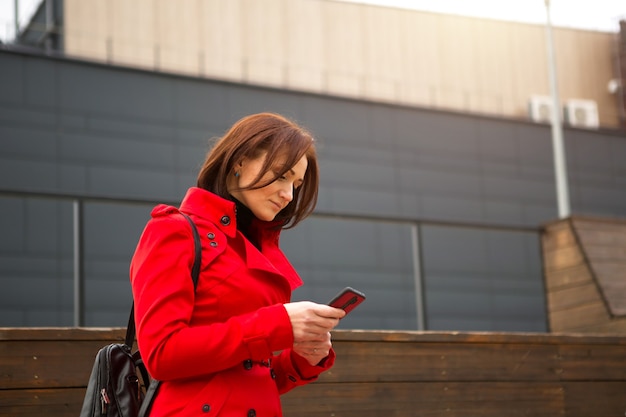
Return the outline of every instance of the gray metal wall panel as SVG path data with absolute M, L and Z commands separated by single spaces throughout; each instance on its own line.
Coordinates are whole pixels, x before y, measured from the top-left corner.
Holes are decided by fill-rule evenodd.
M 236 118 L 251 111 L 274 110 L 286 113 L 310 127 L 319 136 L 323 184 L 329 184 L 319 203 L 326 210 L 347 212 L 356 205 L 361 213 L 413 217 L 439 217 L 446 220 L 493 222 L 513 222 L 524 225 L 535 225 L 556 216 L 549 128 L 542 126 L 402 108 L 225 84 L 185 78 L 3 54 L 3 68 L 8 68 L 9 76 L 3 83 L 3 109 L 11 112 L 3 129 L 3 156 L 29 154 L 19 167 L 41 171 L 46 178 L 44 184 L 27 184 L 26 175 L 20 175 L 20 188 L 64 191 L 68 189 L 101 195 L 138 196 L 173 199 L 178 197 L 202 160 L 209 138 L 218 135 Z M 572 202 L 588 212 L 589 200 L 598 197 L 589 188 L 606 190 L 597 203 L 601 214 L 619 215 L 625 211 L 620 197 L 607 202 L 607 194 L 620 193 L 614 184 L 623 180 L 623 173 L 615 174 L 621 165 L 618 160 L 603 164 L 610 145 L 610 155 L 626 152 L 616 137 L 581 131 L 568 131 L 566 137 L 571 149 Z M 33 85 L 42 85 L 42 101 L 28 89 Z M 159 178 L 160 187 L 146 188 L 147 177 Z M 69 168 L 70 172 L 83 173 L 84 181 L 77 181 L 72 174 L 59 175 Z M 609 180 L 600 185 L 588 183 L 595 178 Z M 598 139 L 598 146 L 588 145 L 590 135 Z M 11 187 L 10 181 L 5 179 L 2 187 Z M 17 110 L 10 103 L 23 103 Z M 31 157 L 42 152 L 38 161 Z M 23 77 L 35 78 L 33 83 Z
M 341 328 L 385 329 L 417 329 L 415 284 L 412 267 L 410 230 L 408 224 L 378 223 L 362 220 L 350 220 L 331 218 L 312 218 L 296 229 L 285 231 L 281 238 L 281 245 L 307 284 L 294 292 L 294 300 L 313 300 L 319 302 L 328 302 L 343 286 L 352 286 L 368 294 L 368 301 L 359 307 L 358 314 L 352 314 L 341 321 Z
M 540 249 L 536 234 L 490 230 L 460 229 L 438 226 L 424 226 L 422 230 L 428 328 L 434 330 L 449 330 L 452 322 L 457 330 L 477 330 L 492 331 L 511 330 L 542 331 L 546 329 L 545 316 L 542 312 L 545 305 L 545 299 L 539 257 Z
M 363 215 L 535 227 L 557 217 L 549 126 L 343 99 L 125 69 L 0 51 L 0 188 L 111 197 L 147 198 L 162 201 L 179 201 L 188 186 L 195 185 L 195 175 L 212 139 L 241 116 L 257 111 L 278 111 L 311 128 L 318 140 L 322 180 L 318 210 L 336 215 Z M 451 227 L 444 236 L 432 228 L 422 236 L 428 324 L 437 329 L 546 330 L 538 236 L 469 229 Z M 370 220 L 346 220 L 314 217 L 283 236 L 283 245 L 307 283 L 294 297 L 324 301 L 343 285 L 354 285 L 369 293 L 369 301 L 341 325 L 368 328 L 416 329 L 415 283 L 412 268 L 409 227 Z M 68 202 L 59 203 L 54 215 L 47 215 L 51 203 L 42 199 L 2 198 L 0 202 L 7 232 L 0 237 L 2 303 L 0 325 L 72 325 L 71 209 Z M 124 325 L 128 301 L 128 262 L 151 207 L 86 203 L 87 325 Z M 565 129 L 573 213 L 626 217 L 626 138 L 610 133 Z M 26 298 L 25 289 L 55 290 L 51 305 L 44 308 Z
M 72 294 L 71 267 L 71 204 L 51 200 L 12 198 L 8 197 L 0 199 L 2 213 L 0 226 L 3 231 L 0 237 L 0 306 L 2 326 L 40 326 L 71 325 Z

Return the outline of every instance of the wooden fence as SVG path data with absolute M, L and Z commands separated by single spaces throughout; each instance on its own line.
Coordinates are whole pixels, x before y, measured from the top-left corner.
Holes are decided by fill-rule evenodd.
M 336 365 L 315 383 L 298 388 L 283 396 L 285 417 L 327 417 L 490 416 L 553 416 L 583 417 L 624 416 L 626 409 L 626 337 L 605 335 L 557 334 L 359 331 L 334 331 L 333 338 L 338 357 Z M 0 416 L 77 417 L 96 352 L 105 344 L 123 339 L 124 329 L 24 328 L 0 328 Z
M 626 220 L 575 216 L 547 224 L 542 233 L 542 243 L 549 324 L 551 331 L 560 332 L 626 334 Z

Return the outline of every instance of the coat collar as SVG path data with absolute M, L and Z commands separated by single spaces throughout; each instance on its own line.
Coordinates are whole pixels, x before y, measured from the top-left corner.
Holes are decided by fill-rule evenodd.
M 249 268 L 263 270 L 283 276 L 289 283 L 292 290 L 304 284 L 300 277 L 279 247 L 280 222 L 267 222 L 254 218 L 250 227 L 261 247 L 261 252 L 247 239 L 245 239 L 246 257 L 246 263 Z M 229 238 L 233 238 L 237 235 L 236 212 L 236 206 L 234 202 L 223 198 L 206 190 L 196 187 L 192 187 L 187 192 L 180 206 L 180 211 L 201 219 L 206 219 L 212 223 Z
M 235 203 L 220 197 L 217 195 L 206 190 L 196 187 L 191 187 L 187 192 L 180 205 L 180 211 L 193 215 L 199 218 L 208 220 L 217 226 L 219 230 L 231 238 L 235 237 L 237 232 L 236 223 L 236 212 Z

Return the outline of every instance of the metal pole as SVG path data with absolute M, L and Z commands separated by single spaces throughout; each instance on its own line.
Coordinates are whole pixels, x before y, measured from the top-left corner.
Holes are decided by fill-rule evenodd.
M 411 227 L 411 234 L 413 253 L 412 252 L 415 289 L 416 309 L 418 330 L 425 330 L 425 316 L 423 298 L 422 270 L 421 266 L 420 251 L 420 242 L 418 225 L 414 223 Z
M 84 325 L 84 244 L 83 221 L 83 202 L 77 199 L 73 203 L 73 231 L 74 251 L 73 255 L 74 275 L 74 326 L 81 327 Z
M 553 110 L 551 113 L 551 127 L 554 161 L 558 210 L 559 218 L 564 218 L 570 216 L 569 196 L 566 160 L 562 129 L 560 103 L 557 81 L 554 48 L 550 15 L 550 0 L 545 0 L 546 12 L 547 19 L 546 22 L 547 47 L 549 76 L 551 95 L 553 104 Z
M 19 34 L 19 0 L 14 0 L 14 25 L 15 30 L 14 41 L 16 43 L 18 42 Z
M 49 54 L 52 50 L 53 46 L 52 38 L 54 30 L 54 9 L 53 0 L 45 0 L 45 36 L 45 49 Z

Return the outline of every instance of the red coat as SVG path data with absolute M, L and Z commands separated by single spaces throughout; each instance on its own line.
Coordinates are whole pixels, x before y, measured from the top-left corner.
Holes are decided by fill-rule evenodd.
M 175 207 L 160 205 L 154 209 L 141 237 L 131 263 L 130 274 L 135 304 L 138 344 L 151 376 L 163 382 L 152 409 L 151 417 L 170 416 L 203 416 L 276 417 L 282 415 L 279 395 L 297 386 L 313 381 L 334 363 L 334 352 L 319 366 L 312 366 L 303 358 L 292 351 L 293 333 L 289 318 L 283 304 L 289 302 L 292 290 L 301 285 L 302 281 L 278 246 L 279 230 L 270 229 L 271 224 L 255 220 L 251 226 L 260 243 L 261 252 L 236 229 L 235 204 L 200 188 L 190 188 L 179 209 L 190 216 L 197 225 L 202 244 L 202 265 L 197 288 L 194 294 L 191 272 L 194 256 L 194 242 L 190 226 Z

